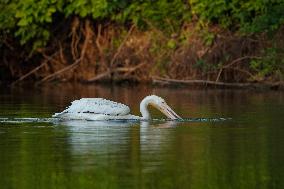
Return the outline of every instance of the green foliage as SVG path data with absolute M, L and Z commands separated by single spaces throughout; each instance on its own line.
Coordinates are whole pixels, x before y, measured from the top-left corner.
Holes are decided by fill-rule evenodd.
M 201 36 L 203 40 L 205 45 L 207 46 L 211 46 L 214 41 L 215 37 L 214 33 L 211 32 L 206 29 L 208 28 L 204 28 L 201 32 L 200 30 L 200 36 Z
M 284 54 L 283 49 L 282 49 L 275 47 L 264 49 L 262 58 L 253 60 L 250 63 L 250 67 L 258 74 L 256 74 L 254 79 L 258 80 L 262 80 L 267 77 L 269 77 L 272 79 L 283 80 L 284 78 L 284 58 L 283 60 Z
M 203 72 L 205 73 L 209 71 L 216 71 L 222 64 L 223 63 L 216 64 L 218 65 L 214 64 L 211 64 L 202 59 L 198 59 L 194 65 L 194 68 L 198 68 L 199 69 Z
M 188 21 L 190 18 L 190 12 L 187 7 L 186 4 L 179 0 L 174 0 L 170 1 L 166 0 L 160 0 L 156 1 L 152 0 L 147 0 L 143 1 L 133 1 L 119 14 L 113 19 L 124 22 L 130 21 L 137 25 L 138 27 L 143 28 L 147 26 L 158 28 L 167 31 L 175 32 L 180 25 L 181 25 L 183 21 Z
M 270 5 L 270 4 L 266 7 L 265 11 L 260 15 L 252 19 L 252 23 L 247 23 L 243 24 L 242 31 L 246 33 L 266 32 L 271 32 L 279 28 L 279 26 L 283 25 L 284 23 L 284 0 L 282 3 L 274 5 L 275 4 Z
M 76 15 L 82 18 L 88 17 L 94 20 L 106 20 L 119 22 L 127 25 L 132 23 L 142 29 L 152 28 L 161 30 L 169 34 L 178 32 L 184 22 L 188 22 L 192 19 L 197 20 L 200 25 L 206 27 L 209 23 L 218 24 L 226 28 L 250 33 L 272 31 L 276 29 L 284 23 L 284 0 L 250 0 L 246 1 L 236 0 L 229 1 L 225 0 L 189 0 L 185 1 L 175 0 L 141 0 L 137 1 L 129 0 L 42 0 L 1 0 L 0 5 L 1 10 L 0 15 L 0 31 L 13 35 L 19 40 L 22 45 L 29 43 L 32 44 L 34 49 L 40 46 L 44 46 L 50 37 L 53 30 L 52 26 L 56 25 L 56 15 L 62 15 L 67 18 Z M 214 36 L 208 34 L 205 36 L 206 44 L 210 45 Z M 169 42 L 169 46 L 174 47 L 173 43 Z
M 10 2 L 9 0 L 5 0 L 2 2 L 0 2 L 0 10 L 1 8 L 0 15 L 0 31 L 4 30 L 8 30 L 14 27 L 15 25 L 16 20 L 14 19 L 14 15 L 17 9 L 17 1 L 14 1 Z
M 12 31 L 16 37 L 18 37 L 22 45 L 28 42 L 33 41 L 33 49 L 44 45 L 49 38 L 50 34 L 50 30 L 48 24 L 52 23 L 52 16 L 60 9 L 62 5 L 62 1 L 50 0 L 43 0 L 39 1 L 29 0 L 23 0 L 19 1 L 15 0 L 10 1 L 6 0 L 0 4 L 0 8 L 4 11 L 0 13 L 0 29 L 8 32 Z
M 205 25 L 206 25 L 211 21 L 213 21 L 218 20 L 220 24 L 225 25 L 223 26 L 228 26 L 230 21 L 225 19 L 226 13 L 228 8 L 227 3 L 225 0 L 188 0 L 188 1 L 190 5 L 192 14 L 198 16 L 199 20 L 199 23 L 204 26 Z
M 210 23 L 215 23 L 220 25 L 226 28 L 230 28 L 236 30 L 240 30 L 244 32 L 249 32 L 253 33 L 257 32 L 272 31 L 276 29 L 284 23 L 284 0 L 250 0 L 246 1 L 236 0 L 229 1 L 225 0 L 188 0 L 191 7 L 192 14 L 198 16 L 199 22 L 202 26 L 206 26 Z
M 90 15 L 95 19 L 103 17 L 107 14 L 108 10 L 108 4 L 107 0 L 93 0 L 89 1 L 79 0 L 68 0 L 66 8 L 65 7 L 64 11 L 67 16 L 74 14 L 78 15 L 83 18 Z
M 0 3 L 0 7 L 2 11 L 0 14 L 0 30 L 12 30 L 15 36 L 19 38 L 21 44 L 25 44 L 30 41 L 34 42 L 34 47 L 44 45 L 49 38 L 51 30 L 50 26 L 53 21 L 54 14 L 64 14 L 67 18 L 77 14 L 80 18 L 89 17 L 95 19 L 107 19 L 117 21 L 123 24 L 131 22 L 142 28 L 148 25 L 161 29 L 173 32 L 179 27 L 184 20 L 189 18 L 189 11 L 186 11 L 186 4 L 178 0 L 171 1 L 165 0 L 155 1 L 149 0 L 145 1 L 115 0 L 91 0 L 87 1 L 83 0 L 69 0 L 65 1 L 61 0 L 41 0 L 37 1 L 33 0 L 12 0 L 10 1 L 6 0 Z
M 174 39 L 170 39 L 170 41 L 169 39 L 166 46 L 170 49 L 175 49 L 177 47 L 177 43 Z

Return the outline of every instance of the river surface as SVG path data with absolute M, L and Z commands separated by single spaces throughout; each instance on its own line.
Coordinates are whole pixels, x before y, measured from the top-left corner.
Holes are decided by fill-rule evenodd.
M 33 88 L 26 87 L 0 90 L 0 189 L 19 189 L 58 188 L 62 189 L 109 188 L 183 188 L 191 189 L 210 188 L 222 189 L 235 188 L 253 188 L 257 189 L 266 188 L 284 188 L 284 94 L 280 92 L 266 92 L 239 90 L 194 90 L 182 88 L 149 87 L 145 86 L 111 86 L 77 85 L 66 84 Z M 47 121 L 42 118 L 48 118 L 55 112 L 60 112 L 74 100 L 83 97 L 101 97 L 124 103 L 130 106 L 133 114 L 139 114 L 139 103 L 143 97 L 150 94 L 155 94 L 164 98 L 167 102 L 179 115 L 190 119 L 185 122 L 159 121 L 145 122 L 108 122 L 74 121 L 57 122 Z M 154 118 L 165 118 L 159 112 L 151 109 Z M 21 118 L 40 118 L 39 121 L 29 121 Z M 6 121 L 2 118 L 8 118 L 15 121 Z

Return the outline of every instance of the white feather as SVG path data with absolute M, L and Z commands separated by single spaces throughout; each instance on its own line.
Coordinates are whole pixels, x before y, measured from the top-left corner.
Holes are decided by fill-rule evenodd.
M 54 114 L 53 117 L 57 117 L 59 115 L 66 113 L 81 113 L 98 114 L 114 116 L 123 115 L 128 115 L 130 112 L 130 108 L 127 106 L 123 104 L 115 102 L 101 98 L 81 98 L 83 99 L 73 101 L 69 107 L 62 112 L 60 113 Z

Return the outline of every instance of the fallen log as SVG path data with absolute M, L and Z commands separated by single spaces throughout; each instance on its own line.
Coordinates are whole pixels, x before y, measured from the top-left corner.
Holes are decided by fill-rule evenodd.
M 219 82 L 207 80 L 182 80 L 165 78 L 157 77 L 153 77 L 152 80 L 153 84 L 170 85 L 180 85 L 195 86 L 214 87 L 234 88 L 253 88 L 266 89 L 264 88 L 271 89 L 280 89 L 278 88 L 284 89 L 284 84 L 283 82 L 271 83 L 233 83 Z

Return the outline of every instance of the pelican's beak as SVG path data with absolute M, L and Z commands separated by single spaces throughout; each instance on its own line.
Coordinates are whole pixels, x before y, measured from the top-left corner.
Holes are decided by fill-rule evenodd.
M 178 115 L 165 103 L 163 104 L 159 107 L 159 109 L 160 111 L 165 114 L 168 118 L 173 119 L 183 119 Z

